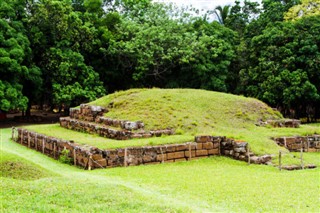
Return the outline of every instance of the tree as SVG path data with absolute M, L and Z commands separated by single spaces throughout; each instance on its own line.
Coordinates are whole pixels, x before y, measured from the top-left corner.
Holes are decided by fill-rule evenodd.
M 35 93 L 33 90 L 29 90 L 29 92 L 25 93 L 27 85 L 29 89 L 36 88 L 38 89 L 42 82 L 40 76 L 40 70 L 31 62 L 31 53 L 30 44 L 27 36 L 27 32 L 24 25 L 26 16 L 25 9 L 25 2 L 21 0 L 12 0 L 0 3 L 0 13 L 1 17 L 0 22 L 0 72 L 1 76 L 0 83 L 0 109 L 6 111 L 13 109 L 17 109 L 26 110 L 28 105 L 30 106 L 30 99 L 34 97 Z
M 214 13 L 215 14 L 217 18 L 219 23 L 221 24 L 225 24 L 225 22 L 230 12 L 230 7 L 232 6 L 228 5 L 224 5 L 226 6 L 221 7 L 223 6 L 218 6 L 215 8 Z
M 109 52 L 114 57 L 116 64 L 118 70 L 124 72 L 122 82 L 126 82 L 125 85 L 138 86 L 179 87 L 188 87 L 212 89 L 222 91 L 227 91 L 227 86 L 224 84 L 228 74 L 228 67 L 234 55 L 231 45 L 227 39 L 232 37 L 232 32 L 217 23 L 208 24 L 203 18 L 193 19 L 183 12 L 177 12 L 178 16 L 172 17 L 173 12 L 172 8 L 159 4 L 148 7 L 144 12 L 143 17 L 138 17 L 130 19 L 122 19 L 121 23 L 117 26 L 119 37 L 110 43 Z
M 320 31 L 320 16 L 311 16 L 302 18 L 294 22 L 279 22 L 272 26 L 267 27 L 262 34 L 253 38 L 250 50 L 250 67 L 241 71 L 241 81 L 245 89 L 246 94 L 250 96 L 256 97 L 274 106 L 282 109 L 285 114 L 291 109 L 295 109 L 297 117 L 310 116 L 311 111 L 314 118 L 320 105 L 320 76 L 319 72 L 320 62 L 320 53 L 319 49 L 320 41 L 319 37 Z
M 70 1 L 43 0 L 34 4 L 32 9 L 32 13 L 28 23 L 32 46 L 34 50 L 34 62 L 41 68 L 43 76 L 45 89 L 42 95 L 44 100 L 52 104 L 65 105 L 66 107 L 73 106 L 85 101 L 90 101 L 105 94 L 105 91 L 99 78 L 99 74 L 90 66 L 87 65 L 82 54 L 93 50 L 97 32 L 96 28 L 89 22 L 84 22 L 81 18 L 81 12 L 75 12 Z M 94 5 L 86 3 L 94 1 L 84 1 L 83 9 L 90 11 L 96 10 L 101 2 L 96 0 Z M 82 2 L 77 2 L 77 8 L 82 11 Z
M 303 17 L 306 16 L 320 15 L 320 0 L 302 0 L 301 3 L 294 6 L 290 8 L 288 12 L 285 13 L 284 19 L 287 20 L 295 20 Z

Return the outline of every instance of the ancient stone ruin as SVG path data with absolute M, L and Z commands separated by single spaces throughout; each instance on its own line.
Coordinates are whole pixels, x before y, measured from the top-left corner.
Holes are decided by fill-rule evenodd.
M 275 127 L 282 128 L 280 127 L 293 128 L 299 128 L 301 124 L 301 121 L 296 119 L 280 119 L 278 120 L 274 120 L 260 121 L 255 125 L 260 126 L 272 125 L 270 126 Z
M 103 150 L 95 147 L 84 145 L 80 145 L 74 142 L 52 137 L 50 137 L 20 128 L 12 128 L 12 139 L 16 142 L 47 155 L 56 159 L 67 153 L 68 157 L 73 160 L 74 165 L 87 169 L 108 168 L 122 166 L 130 166 L 144 164 L 156 164 L 168 162 L 173 162 L 184 161 L 217 155 L 230 157 L 234 159 L 257 164 L 271 164 L 271 155 L 256 156 L 250 151 L 248 143 L 239 141 L 221 136 L 212 136 L 204 135 L 195 137 L 194 141 L 178 144 L 173 144 L 150 146 L 120 148 Z M 74 108 L 70 110 L 70 117 L 60 118 L 60 125 L 65 128 L 97 135 L 118 140 L 125 140 L 135 138 L 145 138 L 164 135 L 171 135 L 175 133 L 172 129 L 168 129 L 148 131 L 144 130 L 145 124 L 141 121 L 132 121 L 113 119 L 104 116 L 108 109 L 98 106 L 92 106 L 83 104 L 78 108 Z M 302 149 L 305 151 L 320 151 L 320 135 L 315 136 L 299 137 L 283 137 L 274 139 L 278 144 L 285 147 L 291 151 L 298 151 Z M 297 127 L 297 121 L 276 125 Z
M 19 128 L 13 128 L 12 136 L 14 141 L 54 158 L 57 160 L 64 150 L 68 150 L 68 156 L 73 159 L 74 165 L 89 169 L 118 167 L 121 166 L 130 166 L 144 164 L 156 164 L 168 162 L 173 162 L 184 161 L 217 155 L 227 156 L 238 160 L 247 161 L 251 163 L 262 164 L 266 164 L 271 160 L 271 156 L 256 156 L 249 151 L 248 143 L 244 142 L 239 142 L 225 137 L 215 136 L 196 136 L 195 141 L 178 144 L 172 144 L 152 146 L 134 147 L 121 148 L 117 149 L 104 150 L 94 147 L 80 145 L 74 142 L 47 136 Z
M 105 108 L 98 106 L 93 106 L 81 104 L 79 110 L 78 108 L 74 108 L 70 110 L 70 117 L 66 117 L 60 118 L 60 126 L 69 129 L 77 131 L 85 132 L 91 134 L 97 134 L 103 137 L 119 140 L 126 140 L 136 138 L 145 138 L 164 135 L 170 135 L 174 134 L 174 130 L 170 129 L 155 130 L 151 131 L 144 131 L 144 123 L 141 121 L 134 121 L 120 120 L 108 118 L 103 116 L 107 111 Z
M 304 152 L 320 152 L 320 135 L 313 135 L 311 136 L 302 136 L 288 137 L 284 137 L 274 138 L 275 142 L 280 146 L 284 147 L 290 151 L 293 152 L 298 152 L 302 150 Z

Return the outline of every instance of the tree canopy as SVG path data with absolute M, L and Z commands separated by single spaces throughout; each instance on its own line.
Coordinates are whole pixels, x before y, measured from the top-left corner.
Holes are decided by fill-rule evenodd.
M 0 2 L 0 110 L 7 111 L 11 109 L 27 110 L 33 104 L 63 105 L 67 107 L 75 106 L 82 102 L 91 101 L 109 92 L 136 87 L 154 87 L 173 88 L 178 87 L 199 88 L 245 95 L 258 98 L 279 109 L 285 113 L 295 111 L 294 117 L 320 118 L 320 84 L 319 69 L 320 57 L 319 44 L 320 26 L 319 1 L 299 0 L 263 0 L 261 6 L 256 2 L 245 0 L 242 5 L 237 0 L 231 5 L 219 5 L 215 11 L 201 15 L 195 8 L 189 7 L 180 8 L 172 4 L 155 3 L 150 0 L 133 1 L 129 0 L 9 0 Z

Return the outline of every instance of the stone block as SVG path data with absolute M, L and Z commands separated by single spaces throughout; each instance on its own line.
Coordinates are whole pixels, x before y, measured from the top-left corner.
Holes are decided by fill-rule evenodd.
M 196 148 L 198 150 L 204 149 L 203 148 L 203 143 L 197 143 Z
M 102 158 L 103 159 L 95 160 L 97 162 L 93 162 L 93 166 L 97 168 L 101 168 L 101 165 L 103 167 L 107 167 L 107 160 Z
M 157 161 L 160 162 L 168 160 L 167 159 L 167 155 L 165 154 L 161 155 L 163 154 L 158 154 L 156 158 Z
M 234 148 L 234 151 L 237 153 L 245 153 L 246 151 L 245 147 L 241 147 L 239 148 Z
M 175 152 L 176 150 L 176 146 L 174 145 L 168 145 L 164 146 L 166 147 L 166 152 L 169 152 L 167 153 L 171 152 Z
M 287 146 L 289 150 L 296 150 L 301 149 L 301 144 L 292 144 Z
M 185 157 L 188 158 L 190 157 L 190 152 L 191 154 L 191 156 L 192 158 L 196 156 L 196 151 L 190 151 L 192 152 L 187 151 L 183 152 L 185 153 Z
M 201 150 L 196 150 L 196 156 L 207 156 L 208 154 L 208 150 L 203 149 Z
M 180 158 L 184 158 L 185 156 L 185 152 L 183 151 L 178 151 L 180 152 L 175 152 L 175 157 L 173 158 L 177 159 Z
M 202 144 L 202 148 L 205 149 L 210 150 L 208 149 L 213 149 L 213 143 L 211 142 L 207 142 Z
M 259 164 L 260 164 L 260 158 L 256 156 L 252 156 L 250 159 L 250 163 Z
M 209 150 L 208 151 L 208 155 L 219 155 L 220 153 L 219 154 L 219 149 L 211 149 Z
M 142 157 L 143 163 L 146 163 L 151 162 L 155 160 L 151 155 L 145 155 Z
M 120 157 L 124 157 L 125 151 L 124 149 L 119 149 L 116 151 L 118 151 L 117 155 Z
M 128 155 L 127 160 L 127 165 L 139 165 L 143 163 L 143 161 L 142 156 L 140 156 Z
M 168 160 L 175 159 L 175 152 L 171 152 L 173 153 L 167 153 L 167 158 Z
M 239 158 L 239 160 L 245 161 L 246 160 L 246 156 L 244 155 L 240 155 Z
M 260 161 L 261 163 L 265 163 L 269 161 L 271 161 L 272 157 L 271 155 L 264 155 L 260 157 Z
M 101 160 L 103 158 L 101 154 L 93 154 L 92 157 L 93 160 L 96 161 Z
M 219 148 L 220 147 L 220 143 L 216 142 L 213 142 L 213 148 Z
M 293 144 L 296 142 L 296 138 L 294 137 L 285 137 L 284 142 L 284 144 L 288 145 Z
M 195 138 L 195 142 L 199 143 L 212 142 L 213 142 L 213 137 L 212 136 L 204 135 L 202 136 L 196 136 Z
M 180 145 L 176 145 L 176 151 L 184 151 L 188 149 L 188 146 L 185 144 L 178 144 Z

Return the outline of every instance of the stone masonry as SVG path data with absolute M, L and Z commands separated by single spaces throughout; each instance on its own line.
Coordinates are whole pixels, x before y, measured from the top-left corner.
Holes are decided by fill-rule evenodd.
M 72 141 L 68 141 L 52 137 L 48 137 L 44 135 L 29 131 L 25 129 L 17 128 L 18 129 L 13 128 L 12 136 L 14 141 L 35 150 L 54 158 L 58 159 L 63 150 L 68 150 L 69 156 L 74 161 L 74 165 L 82 167 L 86 169 L 107 168 L 123 166 L 130 166 L 144 164 L 156 164 L 168 162 L 173 162 L 184 161 L 216 155 L 221 155 L 230 157 L 236 159 L 246 161 L 250 160 L 251 163 L 265 164 L 272 159 L 264 156 L 258 157 L 249 152 L 247 142 L 237 142 L 231 139 L 225 137 L 203 136 L 196 136 L 194 142 L 188 142 L 180 144 L 173 144 L 152 146 L 134 147 L 121 148 L 117 149 L 103 150 L 95 147 L 91 147 L 77 144 Z

